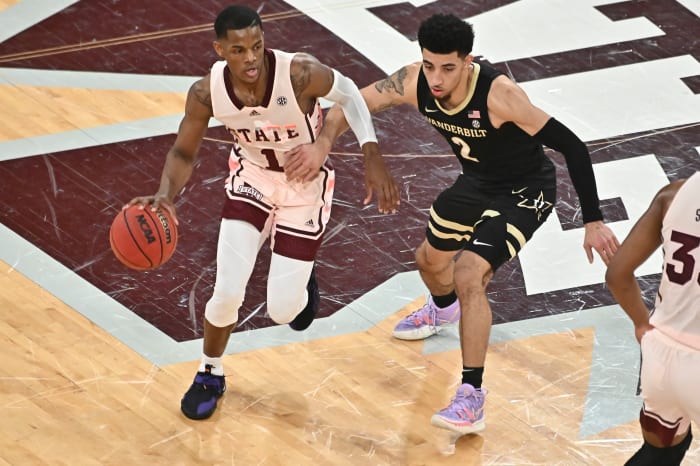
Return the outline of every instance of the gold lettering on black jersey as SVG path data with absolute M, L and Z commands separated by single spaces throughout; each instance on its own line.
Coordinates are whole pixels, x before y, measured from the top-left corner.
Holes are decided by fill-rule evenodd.
M 470 138 L 483 138 L 487 137 L 487 130 L 484 129 L 468 128 L 455 125 L 436 120 L 430 117 L 425 116 L 426 120 L 433 126 L 457 135 Z

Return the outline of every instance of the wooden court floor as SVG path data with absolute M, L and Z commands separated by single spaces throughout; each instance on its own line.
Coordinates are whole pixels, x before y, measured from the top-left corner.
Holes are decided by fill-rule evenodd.
M 138 464 L 188 465 L 438 465 L 620 465 L 640 444 L 636 421 L 581 440 L 578 434 L 589 377 L 593 332 L 586 329 L 492 345 L 488 357 L 487 429 L 482 434 L 459 438 L 451 455 L 447 433 L 430 425 L 429 416 L 448 401 L 460 360 L 457 350 L 423 357 L 422 342 L 398 342 L 390 337 L 391 328 L 400 316 L 422 304 L 417 301 L 367 332 L 225 356 L 228 389 L 215 415 L 207 421 L 191 421 L 180 414 L 178 402 L 196 369 L 197 361 L 161 367 L 152 364 L 2 262 L 0 282 L 0 465 L 115 465 Z M 686 464 L 700 464 L 700 450 L 696 443 L 688 454 Z
M 642 444 L 638 424 L 633 418 L 587 434 L 582 427 L 595 419 L 616 418 L 615 404 L 590 405 L 591 384 L 614 385 L 620 380 L 594 378 L 600 365 L 595 324 L 545 333 L 533 332 L 490 344 L 485 373 L 487 429 L 481 434 L 463 437 L 450 449 L 449 434 L 430 425 L 431 414 L 445 406 L 459 381 L 460 357 L 458 349 L 436 349 L 432 342 L 402 342 L 391 338 L 391 329 L 400 318 L 423 304 L 421 295 L 367 330 L 243 351 L 225 356 L 228 390 L 211 420 L 192 421 L 180 414 L 179 403 L 197 368 L 196 354 L 175 364 L 156 364 L 128 345 L 142 338 L 134 328 L 131 342 L 115 337 L 114 329 L 87 318 L 112 312 L 97 305 L 81 308 L 68 305 L 56 283 L 40 285 L 37 255 L 45 253 L 99 293 L 183 345 L 201 338 L 201 316 L 213 284 L 214 234 L 219 209 L 211 190 L 221 178 L 228 146 L 217 137 L 225 131 L 213 127 L 197 177 L 182 198 L 183 239 L 167 270 L 140 276 L 120 268 L 110 253 L 107 239 L 108 222 L 124 201 L 155 185 L 182 111 L 187 88 L 215 59 L 210 47 L 212 14 L 229 3 L 220 1 L 50 0 L 0 0 L 0 237 L 0 465 L 81 465 L 621 465 Z M 484 38 L 492 34 L 489 15 L 513 27 L 497 29 L 512 50 L 504 52 L 496 40 L 484 54 L 569 125 L 589 144 L 595 168 L 613 173 L 599 178 L 605 213 L 621 236 L 643 206 L 638 196 L 654 194 L 649 188 L 700 170 L 700 104 L 700 50 L 696 39 L 700 16 L 699 0 L 570 2 L 564 9 L 526 0 L 402 2 L 327 1 L 322 8 L 303 0 L 242 1 L 264 11 L 267 47 L 307 51 L 364 85 L 396 69 L 395 60 L 420 57 L 413 42 L 419 18 L 435 12 L 450 12 L 480 21 Z M 449 150 L 417 114 L 398 109 L 375 119 L 392 171 L 402 184 L 401 214 L 384 220 L 362 207 L 362 166 L 351 136 L 338 141 L 338 184 L 331 231 L 319 262 L 325 318 L 397 275 L 415 269 L 412 252 L 424 232 L 428 203 L 460 170 Z M 524 265 L 508 268 L 494 279 L 489 297 L 498 299 L 493 318 L 504 324 L 613 305 L 598 270 L 553 253 L 546 265 L 575 280 L 533 295 L 525 292 Z M 561 179 L 557 212 L 562 232 L 547 247 L 561 247 L 558 240 L 580 228 L 572 187 L 564 175 Z M 264 285 L 249 291 L 245 326 L 231 338 L 240 340 L 271 323 L 262 310 Z M 542 42 L 525 34 L 539 17 L 558 39 Z M 367 21 L 386 44 L 367 43 L 365 28 L 345 28 L 354 17 Z M 32 248 L 16 255 L 7 239 L 16 233 Z M 694 441 L 683 465 L 700 465 L 700 442 Z M 615 334 L 606 354 L 627 352 L 634 360 L 636 346 L 615 346 Z M 653 296 L 655 269 L 641 278 L 643 291 Z M 618 183 L 619 174 L 608 167 L 622 167 L 630 185 Z M 562 158 L 555 158 L 559 175 L 564 173 Z M 106 320 L 118 326 L 121 315 Z M 265 283 L 256 269 L 255 284 Z M 633 384 L 628 364 L 626 383 Z

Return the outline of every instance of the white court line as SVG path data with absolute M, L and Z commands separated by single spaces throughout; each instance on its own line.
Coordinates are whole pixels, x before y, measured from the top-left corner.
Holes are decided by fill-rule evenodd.
M 23 0 L 1 11 L 0 12 L 0 43 L 31 27 L 58 12 L 76 3 L 78 0 Z

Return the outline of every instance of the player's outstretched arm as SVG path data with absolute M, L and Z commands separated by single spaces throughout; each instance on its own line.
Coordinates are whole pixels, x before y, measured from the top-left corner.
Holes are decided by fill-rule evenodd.
M 540 142 L 564 155 L 569 174 L 580 201 L 585 231 L 583 246 L 589 262 L 593 262 L 593 249 L 597 252 L 605 264 L 609 263 L 619 246 L 619 242 L 612 230 L 602 222 L 603 217 L 600 210 L 595 177 L 587 146 L 567 127 L 531 103 L 525 92 L 516 84 L 504 75 L 495 80 L 488 98 L 489 113 L 494 126 L 499 127 L 505 122 L 511 121 Z
M 420 64 L 413 64 L 403 67 L 385 78 L 363 88 L 361 94 L 371 113 L 376 113 L 394 106 L 405 104 L 417 106 L 416 85 Z M 363 202 L 366 206 L 371 200 L 373 191 L 377 190 L 379 199 L 389 199 L 388 206 L 393 206 L 392 213 L 396 211 L 395 207 L 400 204 L 398 188 L 391 177 L 392 184 L 388 184 L 377 181 L 387 179 L 383 172 L 388 173 L 381 155 L 364 151 L 366 196 Z M 332 121 L 330 126 L 334 134 L 347 129 L 346 123 L 337 109 L 333 108 L 330 113 L 336 111 L 335 119 L 333 115 L 328 115 Z M 380 203 L 380 211 L 389 212 L 381 209 Z
M 295 89 L 299 88 L 298 83 L 308 83 L 305 91 L 315 97 L 322 97 L 336 103 L 325 118 L 323 127 L 315 143 L 298 147 L 287 153 L 287 160 L 285 164 L 285 172 L 289 180 L 307 181 L 315 177 L 338 136 L 351 127 L 362 147 L 365 163 L 365 179 L 366 191 L 365 204 L 370 202 L 375 191 L 377 195 L 379 211 L 383 213 L 395 212 L 399 202 L 399 192 L 395 181 L 388 170 L 379 151 L 369 110 L 366 102 L 355 84 L 338 72 L 327 67 L 311 57 L 306 56 L 304 80 L 294 76 L 294 66 L 292 73 Z M 296 97 L 301 101 L 303 94 Z
M 213 115 L 209 86 L 209 75 L 192 84 L 188 92 L 184 116 L 180 123 L 176 139 L 173 145 L 168 151 L 161 176 L 160 186 L 154 195 L 135 197 L 127 205 L 139 204 L 145 207 L 150 205 L 154 211 L 161 207 L 169 211 L 177 224 L 177 219 L 173 201 L 175 197 L 183 188 L 191 176 L 195 160 L 210 119 Z

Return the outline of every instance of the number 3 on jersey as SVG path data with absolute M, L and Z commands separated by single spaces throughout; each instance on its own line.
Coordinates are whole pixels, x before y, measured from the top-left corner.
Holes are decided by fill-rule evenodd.
M 700 238 L 673 230 L 671 236 L 671 241 L 683 245 L 675 251 L 672 256 L 676 261 L 680 262 L 683 266 L 679 267 L 669 263 L 666 267 L 666 273 L 670 281 L 680 285 L 684 285 L 690 281 L 693 277 L 696 263 L 693 256 L 689 253 L 700 245 Z M 697 280 L 700 285 L 700 272 L 699 270 Z

